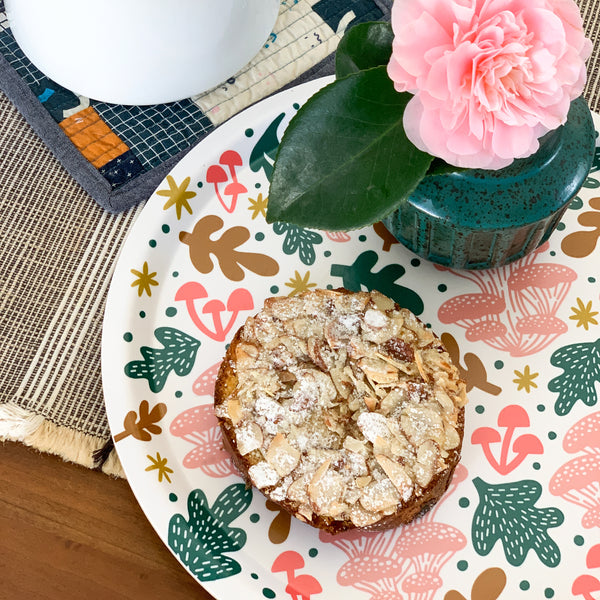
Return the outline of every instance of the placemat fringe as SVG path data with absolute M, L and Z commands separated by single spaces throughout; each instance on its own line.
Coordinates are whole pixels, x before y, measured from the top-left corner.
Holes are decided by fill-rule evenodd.
M 123 470 L 113 445 L 105 439 L 80 432 L 55 424 L 41 416 L 11 403 L 0 405 L 0 441 L 17 441 L 43 452 L 59 455 L 63 460 L 76 463 L 91 469 L 97 468 L 106 474 L 111 476 L 125 478 Z M 103 460 L 99 465 L 94 459 L 94 455 L 99 452 Z

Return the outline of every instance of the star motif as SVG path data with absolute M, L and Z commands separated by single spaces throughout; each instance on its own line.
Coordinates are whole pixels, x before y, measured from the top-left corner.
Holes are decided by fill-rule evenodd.
M 268 202 L 268 197 L 263 198 L 262 192 L 258 196 L 256 199 L 249 198 L 250 207 L 249 205 L 248 209 L 252 211 L 252 220 L 261 215 L 266 218 L 266 210 Z
M 570 307 L 574 314 L 569 317 L 571 320 L 577 320 L 576 327 L 583 327 L 587 332 L 590 324 L 597 325 L 598 321 L 594 317 L 598 315 L 598 311 L 592 311 L 592 303 L 590 300 L 585 306 L 581 299 L 577 298 L 578 307 Z
M 307 290 L 312 287 L 316 287 L 317 283 L 309 283 L 310 271 L 307 271 L 305 275 L 301 276 L 299 272 L 295 270 L 295 274 L 293 278 L 290 278 L 290 282 L 286 282 L 285 285 L 293 289 L 288 296 L 293 296 L 297 294 L 301 293 Z
M 514 374 L 518 377 L 512 381 L 517 384 L 517 392 L 524 388 L 527 393 L 530 393 L 531 388 L 538 388 L 537 384 L 533 380 L 540 375 L 537 373 L 531 373 L 529 365 L 526 365 L 522 373 L 518 370 L 514 370 Z
M 161 457 L 160 453 L 157 452 L 155 458 L 149 455 L 146 456 L 150 460 L 151 464 L 150 466 L 146 467 L 145 471 L 158 470 L 158 481 L 162 483 L 163 476 L 169 484 L 171 480 L 169 476 L 169 473 L 173 474 L 173 470 L 167 466 L 167 459 Z
M 168 210 L 171 206 L 175 206 L 178 221 L 181 219 L 182 208 L 185 208 L 189 214 L 192 214 L 192 210 L 187 200 L 196 196 L 195 192 L 187 190 L 190 180 L 189 176 L 184 179 L 180 185 L 177 185 L 174 179 L 171 175 L 167 175 L 166 179 L 170 189 L 165 189 L 157 191 L 157 195 L 165 196 L 169 198 L 163 207 L 163 210 Z
M 151 294 L 151 286 L 157 286 L 158 282 L 154 279 L 157 274 L 156 272 L 149 273 L 148 263 L 145 261 L 141 272 L 135 269 L 131 269 L 130 272 L 138 278 L 131 283 L 131 287 L 138 287 L 138 295 L 140 298 L 145 291 L 150 298 Z

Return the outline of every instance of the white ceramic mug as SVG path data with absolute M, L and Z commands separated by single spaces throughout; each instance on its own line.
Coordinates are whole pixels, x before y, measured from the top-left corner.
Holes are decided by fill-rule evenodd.
M 6 13 L 14 37 L 25 54 L 46 76 L 75 93 L 98 100 L 122 104 L 152 104 L 180 100 L 208 90 L 232 76 L 253 58 L 268 39 L 278 14 L 280 0 L 101 0 L 5 0 Z

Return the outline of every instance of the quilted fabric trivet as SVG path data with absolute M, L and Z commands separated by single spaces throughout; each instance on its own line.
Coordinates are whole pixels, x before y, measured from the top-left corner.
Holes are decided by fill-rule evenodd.
M 273 32 L 256 57 L 237 74 L 209 92 L 173 103 L 148 106 L 127 106 L 104 103 L 79 96 L 50 80 L 25 57 L 11 33 L 2 0 L 0 0 L 0 87 L 71 175 L 101 206 L 111 212 L 120 212 L 146 199 L 174 165 L 193 146 L 223 122 L 246 107 L 286 86 L 332 72 L 333 54 L 347 26 L 367 21 L 388 19 L 391 0 L 282 0 L 279 15 Z

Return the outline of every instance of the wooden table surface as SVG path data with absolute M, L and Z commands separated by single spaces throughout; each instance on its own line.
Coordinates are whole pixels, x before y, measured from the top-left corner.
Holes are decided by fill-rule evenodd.
M 156 600 L 208 600 L 212 598 L 177 561 L 157 535 L 144 515 L 126 481 L 68 463 L 57 457 L 37 452 L 20 444 L 7 442 L 0 446 L 0 600 Z

